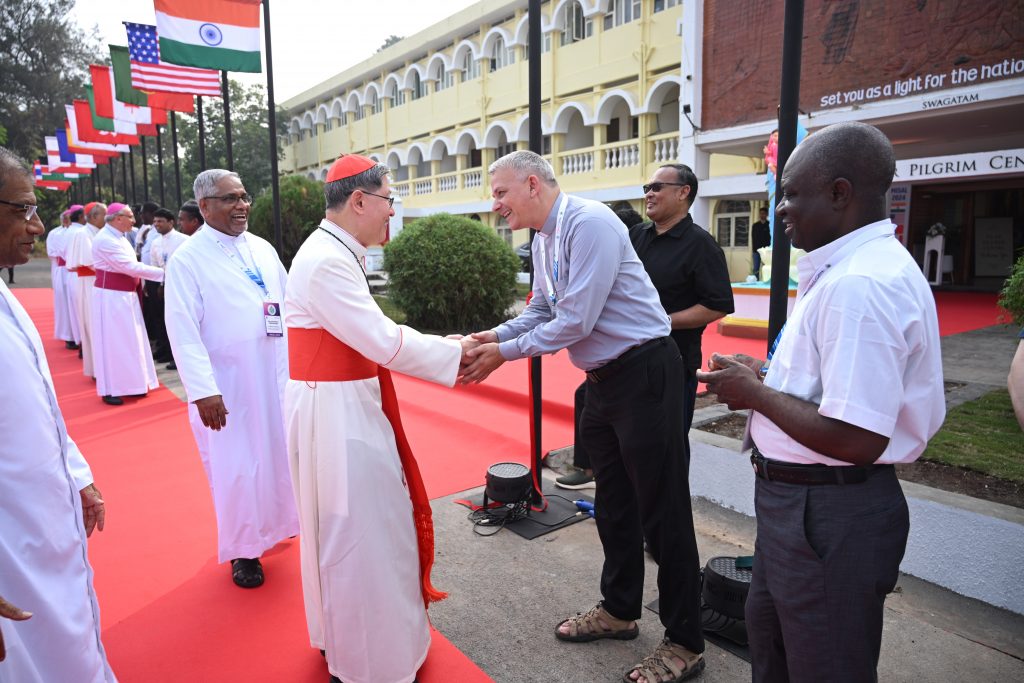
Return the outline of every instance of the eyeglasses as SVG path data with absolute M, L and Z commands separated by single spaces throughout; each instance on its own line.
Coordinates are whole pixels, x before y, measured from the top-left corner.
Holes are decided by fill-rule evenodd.
M 33 217 L 37 215 L 38 205 L 16 203 L 4 200 L 0 200 L 0 203 L 20 208 L 25 211 L 24 217 L 26 221 L 31 221 Z
M 660 192 L 664 186 L 686 186 L 686 183 L 662 182 L 659 181 L 648 184 L 642 185 L 643 193 L 646 194 L 652 191 L 656 193 Z
M 389 205 L 389 207 L 393 207 L 394 202 L 396 197 L 392 196 L 385 196 L 366 191 L 367 190 L 362 190 L 363 193 L 369 195 L 377 197 L 383 199 L 387 201 Z
M 210 199 L 216 199 L 227 204 L 234 205 L 241 201 L 246 204 L 252 204 L 253 198 L 250 194 L 246 193 L 241 195 L 235 195 L 231 194 L 220 196 L 210 196 L 205 198 Z

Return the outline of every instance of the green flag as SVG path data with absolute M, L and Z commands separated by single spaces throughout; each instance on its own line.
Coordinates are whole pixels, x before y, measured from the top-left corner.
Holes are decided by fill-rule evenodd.
M 127 46 L 109 45 L 111 60 L 113 69 L 115 90 L 114 95 L 117 100 L 123 103 L 150 107 L 156 109 L 172 110 L 185 113 L 193 113 L 195 109 L 193 95 L 184 93 L 145 92 L 134 88 L 132 84 L 130 55 Z

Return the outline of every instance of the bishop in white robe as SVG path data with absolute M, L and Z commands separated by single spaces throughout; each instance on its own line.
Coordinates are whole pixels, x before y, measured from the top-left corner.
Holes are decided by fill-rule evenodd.
M 434 547 L 429 502 L 400 426 L 384 413 L 397 406 L 387 368 L 451 387 L 455 383 L 462 356 L 461 342 L 421 333 L 388 320 L 371 296 L 363 268 L 367 245 L 382 243 L 391 214 L 387 168 L 358 155 L 345 155 L 331 167 L 324 190 L 328 200 L 327 217 L 298 250 L 292 265 L 285 303 L 291 365 L 286 398 L 289 454 L 301 526 L 301 567 L 307 623 L 312 646 L 324 650 L 331 675 L 347 683 L 406 683 L 413 681 L 428 652 L 430 637 L 425 604 L 443 597 L 429 582 Z
M 64 250 L 69 222 L 66 211 L 62 216 L 62 224 L 52 228 L 47 235 L 45 243 L 47 254 L 51 262 L 51 279 L 54 301 L 54 338 L 65 342 L 69 347 L 74 345 L 74 336 L 72 331 L 68 308 L 68 298 L 66 292 L 66 285 L 68 278 L 65 265 Z
M 0 597 L 15 608 L 4 607 L 0 620 L 0 651 L 7 650 L 0 664 L 0 682 L 47 683 L 62 681 L 81 683 L 110 683 L 117 681 L 107 661 L 101 639 L 100 616 L 86 549 L 87 537 L 94 528 L 103 529 L 103 502 L 81 452 L 67 433 L 38 331 L 26 312 L 5 284 L 0 280 L 0 376 L 10 401 L 0 411 Z M 0 267 L 27 263 L 34 237 L 45 231 L 37 215 L 25 220 L 25 207 L 4 205 L 0 207 Z M 35 206 L 31 172 L 6 150 L 0 149 L 0 199 Z
M 218 562 L 232 561 L 232 575 L 237 585 L 249 588 L 263 584 L 263 574 L 258 558 L 274 545 L 298 533 L 298 519 L 291 488 L 284 429 L 283 398 L 287 377 L 287 344 L 280 315 L 287 274 L 273 247 L 267 241 L 246 231 L 249 205 L 241 198 L 245 191 L 237 175 L 214 168 L 196 177 L 196 194 L 208 227 L 187 238 L 168 261 L 165 285 L 165 319 L 173 356 L 188 396 L 190 422 L 211 487 L 218 526 Z M 237 198 L 235 202 L 224 201 L 225 196 Z
M 124 235 L 134 220 L 132 210 L 124 204 L 114 203 L 108 207 L 107 224 L 93 239 L 93 267 L 96 272 L 91 313 L 94 368 L 97 381 L 97 392 L 107 404 L 120 405 L 120 397 L 144 395 L 159 386 L 137 292 L 140 279 L 162 281 L 165 273 L 161 269 L 139 263 L 134 251 Z
M 92 297 L 95 280 L 95 271 L 93 267 L 92 249 L 93 239 L 104 226 L 107 205 L 97 202 L 89 205 L 87 213 L 87 223 L 78 231 L 70 233 L 65 250 L 66 268 L 76 276 L 73 281 L 77 287 L 75 302 L 77 306 L 81 341 L 81 353 L 83 360 L 83 374 L 88 377 L 94 377 L 91 325 L 91 317 Z

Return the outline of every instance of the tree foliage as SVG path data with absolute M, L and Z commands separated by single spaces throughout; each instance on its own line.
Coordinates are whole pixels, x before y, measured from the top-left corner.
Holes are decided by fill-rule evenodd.
M 387 38 L 377 50 L 378 53 L 399 42 L 404 39 L 404 37 L 393 34 Z
M 300 175 L 283 177 L 280 182 L 280 190 L 283 248 L 282 260 L 286 267 L 290 267 L 295 254 L 308 235 L 318 226 L 324 215 L 325 201 L 323 191 L 323 183 Z M 256 198 L 250 213 L 250 231 L 274 244 L 272 193 L 268 190 Z
M 506 314 L 515 297 L 515 280 L 519 262 L 507 244 L 492 230 L 469 218 L 441 213 L 419 219 L 406 226 L 400 234 L 385 247 L 384 269 L 389 273 L 389 295 L 398 307 L 405 311 L 410 325 L 436 330 L 467 332 L 490 327 L 506 319 Z
M 1009 276 L 1005 282 L 997 303 L 1008 312 L 1016 324 L 1024 326 L 1024 253 L 1016 261 Z
M 44 135 L 53 135 L 54 129 L 61 126 L 65 117 L 64 105 L 71 103 L 74 98 L 84 96 L 84 85 L 88 80 L 88 63 L 102 60 L 103 53 L 95 32 L 88 33 L 75 26 L 70 15 L 75 0 L 5 0 L 0 15 L 0 87 L 4 91 L 0 101 L 0 125 L 7 133 L 7 147 L 27 160 L 33 160 L 45 153 Z

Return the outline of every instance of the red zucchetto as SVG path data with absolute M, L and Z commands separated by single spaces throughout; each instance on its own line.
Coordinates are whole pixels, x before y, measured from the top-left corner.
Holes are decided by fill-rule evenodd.
M 332 165 L 329 170 L 326 178 L 326 182 L 331 182 L 355 176 L 377 165 L 377 162 L 369 158 L 355 154 L 343 154 Z

